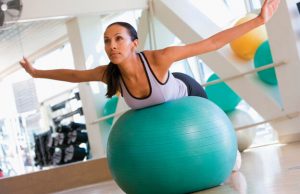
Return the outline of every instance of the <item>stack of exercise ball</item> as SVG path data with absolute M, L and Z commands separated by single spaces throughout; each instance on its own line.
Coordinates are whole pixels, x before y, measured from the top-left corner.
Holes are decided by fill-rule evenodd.
M 209 100 L 210 100 L 220 107 L 227 115 L 230 119 L 234 127 L 238 127 L 243 126 L 254 123 L 254 121 L 250 115 L 245 112 L 241 110 L 236 108 L 241 101 L 241 98 L 224 82 L 213 84 L 205 87 L 206 92 Z M 241 152 L 248 148 L 252 143 L 255 137 L 256 132 L 254 127 L 250 128 L 241 130 L 236 132 L 237 139 L 238 143 L 238 148 L 240 152 Z M 213 74 L 208 78 L 207 83 L 220 79 L 216 74 Z
M 240 58 L 246 60 L 253 60 L 254 64 L 254 68 L 256 68 L 271 64 L 273 63 L 271 51 L 265 26 L 264 25 L 258 27 L 254 29 L 242 36 L 236 39 L 229 44 L 234 53 Z M 260 71 L 257 74 L 260 79 L 264 82 L 270 85 L 277 85 L 277 80 L 274 67 L 266 70 Z M 235 24 L 235 26 L 239 25 L 247 21 L 254 19 L 258 15 L 254 14 L 249 14 L 244 17 L 238 20 Z
M 131 110 L 122 115 L 113 126 L 108 139 L 107 152 L 107 157 L 109 168 L 115 181 L 125 193 L 136 194 L 147 194 L 162 193 L 166 194 L 177 193 L 189 193 L 218 186 L 224 182 L 230 175 L 235 163 L 237 151 L 237 145 L 236 138 L 232 124 L 228 117 L 220 108 L 210 101 L 204 98 L 192 96 L 137 110 Z
M 263 25 L 252 30 L 240 37 L 231 42 L 230 46 L 234 53 L 240 58 L 248 61 L 252 60 L 254 68 L 258 68 L 267 65 L 272 64 L 273 62 L 271 51 L 265 26 Z M 247 124 L 252 124 L 254 122 L 250 115 L 236 108 L 239 103 L 240 103 L 241 99 L 226 83 L 220 81 L 220 83 L 209 85 L 205 87 L 205 90 L 209 99 L 219 106 L 229 117 L 235 126 L 243 126 Z M 239 131 L 236 131 L 239 146 L 239 150 L 242 151 L 249 147 L 253 141 L 255 137 L 255 128 L 250 128 Z M 257 72 L 258 77 L 264 82 L 270 85 L 277 85 L 276 73 L 274 67 L 269 69 Z M 249 14 L 244 17 L 240 19 L 236 22 L 234 26 L 236 26 L 253 19 L 258 16 L 255 14 Z M 207 83 L 221 79 L 215 74 L 213 74 L 208 78 Z

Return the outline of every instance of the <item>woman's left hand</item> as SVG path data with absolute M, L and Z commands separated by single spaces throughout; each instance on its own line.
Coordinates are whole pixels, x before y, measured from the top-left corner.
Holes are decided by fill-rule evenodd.
M 261 12 L 259 16 L 263 21 L 263 23 L 267 23 L 269 21 L 276 11 L 279 5 L 280 1 L 281 0 L 265 0 L 262 7 Z

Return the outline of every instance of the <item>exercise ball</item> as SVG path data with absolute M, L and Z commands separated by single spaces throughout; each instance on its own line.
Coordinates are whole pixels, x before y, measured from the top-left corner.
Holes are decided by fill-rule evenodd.
M 112 114 L 115 113 L 117 106 L 118 100 L 118 96 L 114 96 L 108 100 L 107 101 L 104 106 L 103 109 L 103 116 L 107 116 Z M 112 118 L 106 119 L 105 122 L 106 122 L 110 125 L 112 125 L 113 121 L 113 116 Z
M 260 45 L 255 54 L 254 59 L 254 64 L 255 68 L 256 68 L 271 64 L 273 63 L 273 60 L 269 43 L 269 41 L 267 40 Z M 273 85 L 277 85 L 277 79 L 274 67 L 272 68 L 257 72 L 258 75 L 261 80 L 268 84 Z
M 209 99 L 219 106 L 220 108 L 226 112 L 230 112 L 234 110 L 241 100 L 241 99 L 226 83 L 222 82 L 215 84 L 205 87 L 205 90 Z M 215 80 L 219 80 L 219 77 L 215 74 L 213 74 L 208 78 L 207 83 Z
M 256 135 L 256 127 L 252 127 L 236 131 L 236 133 L 238 144 L 238 150 L 241 152 L 250 147 L 254 140 Z M 236 110 L 228 114 L 227 114 L 229 118 L 233 124 L 233 126 L 238 127 L 249 125 L 255 123 L 254 119 L 246 112 L 242 110 L 236 109 Z
M 240 37 L 234 40 L 230 43 L 230 45 L 233 51 L 241 58 L 246 60 L 250 60 L 253 59 L 255 52 L 261 43 L 268 39 L 266 29 L 264 25 L 261 26 L 256 28 L 252 30 Z M 257 15 L 255 14 L 249 14 L 239 20 L 235 23 L 235 26 L 239 25 L 257 17 Z
M 232 125 L 228 117 L 222 110 L 209 100 L 203 98 L 191 96 L 138 110 L 131 110 L 122 115 L 113 126 L 108 139 L 107 150 L 107 154 L 108 166 L 115 181 L 124 192 L 132 194 L 159 194 L 188 193 L 213 187 L 219 185 L 225 181 L 231 173 L 235 163 L 237 146 L 235 133 Z

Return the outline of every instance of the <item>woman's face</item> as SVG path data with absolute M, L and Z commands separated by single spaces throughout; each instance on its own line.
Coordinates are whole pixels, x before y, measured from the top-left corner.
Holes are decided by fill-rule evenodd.
M 134 54 L 137 46 L 137 41 L 132 41 L 128 31 L 125 27 L 118 25 L 113 25 L 106 29 L 106 30 L 104 34 L 104 38 L 105 50 L 111 62 L 115 64 L 119 64 L 123 62 L 130 55 L 134 52 Z

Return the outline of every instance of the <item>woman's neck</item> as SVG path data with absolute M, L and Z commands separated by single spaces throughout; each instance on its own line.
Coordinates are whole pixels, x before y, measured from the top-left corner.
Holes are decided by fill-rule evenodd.
M 134 53 L 126 59 L 123 63 L 118 65 L 119 68 L 122 75 L 124 79 L 129 80 L 137 80 L 139 76 L 142 69 L 142 65 L 140 64 L 141 62 L 137 53 Z

